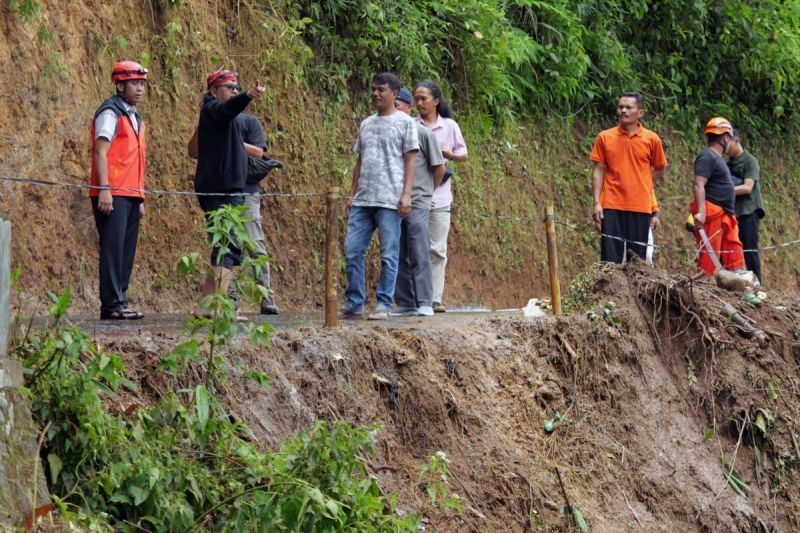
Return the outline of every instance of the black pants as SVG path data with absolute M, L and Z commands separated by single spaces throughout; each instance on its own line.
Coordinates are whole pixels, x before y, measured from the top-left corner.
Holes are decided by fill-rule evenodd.
M 601 261 L 624 263 L 625 250 L 634 253 L 644 260 L 646 256 L 646 244 L 648 240 L 651 216 L 650 214 L 608 209 L 604 209 L 601 230 L 601 234 L 613 236 L 643 244 L 637 244 L 607 237 L 601 237 Z
M 126 294 L 129 284 L 134 262 L 141 216 L 140 211 L 141 198 L 113 196 L 113 210 L 106 215 L 97 210 L 98 198 L 92 196 L 91 201 L 96 225 L 99 237 L 100 252 L 99 257 L 99 283 L 102 315 L 127 309 L 128 303 Z
M 756 213 L 745 215 L 737 217 L 739 230 L 739 237 L 745 250 L 757 250 L 751 252 L 745 252 L 744 256 L 746 264 L 748 270 L 753 271 L 760 281 L 762 280 L 761 273 L 761 269 L 760 256 L 758 251 L 759 243 L 759 233 L 760 219 Z

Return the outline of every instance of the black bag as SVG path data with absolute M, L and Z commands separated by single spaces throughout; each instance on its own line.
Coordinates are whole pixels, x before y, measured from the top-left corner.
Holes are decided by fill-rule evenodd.
M 246 184 L 257 184 L 266 177 L 269 172 L 275 169 L 280 169 L 284 168 L 283 164 L 278 160 L 269 157 L 257 158 L 248 155 L 248 169 L 246 179 Z
M 443 184 L 447 182 L 454 174 L 454 170 L 450 167 L 446 167 L 445 170 L 442 180 L 441 184 Z

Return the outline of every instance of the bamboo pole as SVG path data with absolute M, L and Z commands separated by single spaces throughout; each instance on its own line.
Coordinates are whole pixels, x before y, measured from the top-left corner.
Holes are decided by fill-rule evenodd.
M 332 327 L 337 325 L 338 316 L 337 311 L 337 297 L 335 267 L 337 253 L 338 231 L 338 222 L 339 204 L 342 196 L 340 187 L 330 187 L 327 192 L 326 229 L 325 272 L 325 327 Z
M 546 230 L 548 259 L 550 279 L 552 311 L 554 315 L 560 315 L 562 311 L 561 308 L 561 294 L 559 278 L 559 273 L 554 215 L 554 207 L 551 205 L 546 207 L 546 213 L 544 219 Z

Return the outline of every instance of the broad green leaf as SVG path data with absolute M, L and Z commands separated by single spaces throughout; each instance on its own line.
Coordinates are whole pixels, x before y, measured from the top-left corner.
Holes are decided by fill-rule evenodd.
M 209 417 L 210 408 L 209 403 L 209 396 L 207 388 L 203 385 L 198 385 L 195 390 L 195 404 L 198 418 L 198 422 L 202 431 L 206 431 L 205 430 Z
M 577 526 L 581 533 L 589 533 L 589 529 L 587 524 L 581 512 L 577 507 L 573 505 L 572 508 L 572 516 L 575 521 Z
M 68 308 L 71 297 L 72 291 L 71 285 L 67 285 L 66 289 L 64 291 L 51 308 L 50 310 L 50 314 L 57 318 L 62 317 L 66 312 Z
M 55 485 L 62 468 L 62 462 L 58 455 L 51 453 L 46 456 L 49 464 L 50 470 L 51 483 Z
M 137 485 L 132 485 L 128 488 L 128 492 L 134 497 L 134 505 L 138 506 L 147 499 L 150 493 L 149 489 L 140 487 Z

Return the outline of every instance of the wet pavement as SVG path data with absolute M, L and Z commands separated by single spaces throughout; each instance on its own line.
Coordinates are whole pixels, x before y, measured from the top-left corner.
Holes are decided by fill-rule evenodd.
M 101 320 L 95 315 L 71 315 L 67 318 L 71 323 L 87 332 L 108 337 L 136 336 L 143 334 L 170 336 L 179 334 L 186 329 L 187 314 L 148 313 L 143 320 Z M 522 315 L 519 309 L 494 310 L 479 308 L 456 309 L 430 317 L 392 317 L 386 321 L 340 320 L 339 327 L 362 327 L 366 324 L 391 328 L 412 328 L 429 327 L 434 328 L 457 323 L 462 323 L 497 315 L 511 316 L 515 314 Z M 268 322 L 278 331 L 293 331 L 303 328 L 322 328 L 325 317 L 321 314 L 283 313 L 276 316 L 253 314 L 247 315 L 251 322 L 258 324 Z M 34 327 L 45 327 L 46 323 L 45 317 L 34 321 Z

